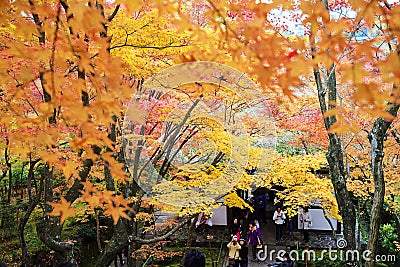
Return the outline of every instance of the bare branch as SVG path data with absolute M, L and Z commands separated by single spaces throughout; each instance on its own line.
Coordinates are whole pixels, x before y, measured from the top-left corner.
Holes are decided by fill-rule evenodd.
M 182 227 L 186 224 L 198 214 L 194 214 L 194 215 L 186 217 L 183 221 L 179 223 L 173 228 L 165 234 L 161 236 L 151 239 L 143 239 L 136 237 L 132 237 L 131 242 L 137 242 L 143 244 L 148 244 L 157 242 L 162 241 L 166 239 L 172 235 Z
M 107 20 L 109 21 L 107 22 L 111 22 L 113 19 L 117 14 L 119 10 L 120 6 L 120 4 L 118 4 L 115 8 L 112 14 L 109 16 Z
M 147 49 L 154 49 L 161 50 L 169 48 L 176 48 L 189 46 L 189 44 L 172 45 L 160 46 L 155 46 L 137 45 L 130 44 L 124 43 L 126 44 L 115 45 L 109 48 L 109 50 L 126 47 L 136 48 Z

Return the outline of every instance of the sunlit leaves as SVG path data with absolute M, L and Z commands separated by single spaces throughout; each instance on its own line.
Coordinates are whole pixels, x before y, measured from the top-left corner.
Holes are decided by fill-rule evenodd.
M 313 204 L 320 204 L 329 215 L 331 217 L 340 218 L 331 180 L 326 177 L 316 175 L 315 172 L 326 166 L 326 160 L 324 154 L 320 154 L 309 155 L 287 156 L 277 156 L 276 160 L 274 161 L 270 172 L 268 173 L 263 186 L 269 187 L 273 185 L 280 185 L 286 189 L 277 193 L 278 198 L 284 201 L 287 212 L 289 216 L 293 216 L 297 214 L 299 207 L 306 206 Z
M 59 203 L 51 202 L 49 203 L 53 208 L 52 212 L 47 215 L 56 216 L 60 216 L 60 223 L 63 223 L 67 218 L 75 215 L 75 211 L 74 208 L 71 207 L 69 202 L 68 202 L 62 197 Z
M 167 19 L 161 16 L 157 16 L 157 10 L 148 10 L 144 12 L 127 13 L 122 9 L 110 25 L 109 29 L 109 33 L 113 36 L 110 47 L 112 55 L 121 57 L 123 66 L 132 74 L 139 77 L 150 75 L 161 68 L 171 64 L 171 56 L 178 54 L 186 50 L 189 43 L 188 38 L 183 35 L 178 35 L 176 27 L 170 24 Z M 153 64 L 149 64 L 149 61 L 153 61 Z
M 140 98 L 140 80 L 173 63 L 201 60 L 214 61 L 227 64 L 249 74 L 277 104 L 274 109 L 281 133 L 289 143 L 310 153 L 310 147 L 326 149 L 327 141 L 322 116 L 315 104 L 314 91 L 310 89 L 311 70 L 315 68 L 327 74 L 324 78 L 329 79 L 327 69 L 334 63 L 337 78 L 338 98 L 329 104 L 335 106 L 324 114 L 326 119 L 335 117 L 336 121 L 328 132 L 341 134 L 346 145 L 352 137 L 359 142 L 360 132 L 369 129 L 371 121 L 377 117 L 393 120 L 384 110 L 398 102 L 400 69 L 398 51 L 399 29 L 399 5 L 392 4 L 390 10 L 378 1 L 326 1 L 327 6 L 321 1 L 274 1 L 270 3 L 255 1 L 226 2 L 222 1 L 148 1 L 97 1 L 97 5 L 77 0 L 70 0 L 66 9 L 56 1 L 1 1 L 0 6 L 0 52 L 0 77 L 2 81 L 0 109 L 2 113 L 0 151 L 3 156 L 6 147 L 14 158 L 25 161 L 36 159 L 53 167 L 55 172 L 66 178 L 65 185 L 78 178 L 83 159 L 92 159 L 95 165 L 89 175 L 104 181 L 104 164 L 108 167 L 118 187 L 128 179 L 124 164 L 115 158 L 122 148 L 120 135 L 110 140 L 110 124 L 116 123 L 118 129 L 125 102 L 135 93 Z M 262 148 L 253 146 L 245 150 L 249 138 L 228 135 L 236 129 L 222 126 L 199 112 L 186 124 L 180 140 L 175 143 L 174 153 L 181 144 L 183 153 L 177 152 L 177 164 L 171 163 L 156 151 L 164 151 L 163 142 L 170 132 L 162 136 L 162 123 L 174 128 L 183 120 L 179 109 L 187 99 L 184 94 L 211 100 L 219 100 L 234 111 L 240 110 L 240 100 L 234 93 L 207 85 L 197 85 L 159 99 L 145 95 L 127 115 L 141 123 L 150 136 L 142 139 L 136 137 L 135 142 L 143 141 L 141 147 L 148 146 L 148 161 L 158 170 L 164 168 L 163 178 L 168 182 L 159 188 L 162 193 L 175 188 L 178 192 L 173 198 L 191 199 L 191 195 L 178 193 L 184 187 L 199 187 L 207 193 L 207 185 L 217 180 L 226 169 L 228 160 L 246 157 L 245 168 L 258 168 Z M 273 175 L 262 172 L 252 177 L 244 172 L 243 166 L 234 165 L 224 178 L 238 178 L 237 188 L 247 189 L 253 180 L 269 185 L 283 183 L 288 189 L 280 195 L 292 209 L 289 213 L 293 215 L 298 205 L 308 203 L 316 197 L 335 217 L 337 212 L 329 180 L 317 178 L 310 170 L 322 167 L 321 156 L 302 156 L 290 158 L 283 156 L 274 162 Z M 126 218 L 130 204 L 120 197 L 119 192 L 101 191 L 99 185 L 85 187 L 81 198 L 91 209 L 100 208 L 116 222 L 120 216 Z M 354 158 L 351 171 L 354 181 L 348 183 L 355 196 L 366 198 L 360 188 L 372 190 L 370 182 L 358 167 L 367 168 L 364 155 L 351 151 Z M 386 200 L 393 207 L 398 207 L 397 182 L 398 169 L 393 164 L 396 153 L 394 149 L 386 160 L 389 193 Z M 216 204 L 206 198 L 198 198 L 188 204 L 181 215 L 202 211 L 200 207 Z M 74 212 L 62 197 L 60 204 L 54 204 L 52 215 L 61 216 L 61 222 Z M 255 136 L 261 127 L 252 117 L 246 117 L 243 124 Z M 226 201 L 232 205 L 244 205 L 230 194 Z M 221 196 L 227 193 L 225 187 L 211 188 Z M 118 4 L 122 4 L 113 21 L 108 21 Z M 355 150 L 366 144 L 362 143 L 350 146 Z M 231 152 L 234 146 L 241 148 L 237 154 Z M 323 90 L 327 89 L 327 82 L 323 81 Z M 137 127 L 131 136 L 138 136 Z M 152 174 L 143 170 L 139 175 Z M 87 92 L 88 101 L 82 101 Z M 130 160 L 135 160 L 133 151 Z
M 229 207 L 237 207 L 243 209 L 248 208 L 252 210 L 253 208 L 246 202 L 234 192 L 229 194 L 224 197 L 224 205 L 228 206 Z
M 121 160 L 116 160 L 116 155 L 121 149 L 121 145 L 110 138 L 110 123 L 116 123 L 113 116 L 120 120 L 126 99 L 130 99 L 133 89 L 129 83 L 132 73 L 127 72 L 127 66 L 142 57 L 142 63 L 135 65 L 140 71 L 134 74 L 144 76 L 171 62 L 172 56 L 181 52 L 181 47 L 187 46 L 187 40 L 175 31 L 165 18 L 157 18 L 156 12 L 149 7 L 136 14 L 132 5 L 128 3 L 129 11 L 125 9 L 126 5 L 120 6 L 120 13 L 116 12 L 115 23 L 108 22 L 117 5 L 100 0 L 93 4 L 78 0 L 61 2 L 54 1 L 3 1 L 0 5 L 2 23 L 0 33 L 1 54 L 0 67 L 0 77 L 2 81 L 0 109 L 2 114 L 0 121 L 1 158 L 7 148 L 12 158 L 24 161 L 39 160 L 40 164 L 47 163 L 54 172 L 53 179 L 66 178 L 56 189 L 59 194 L 64 195 L 76 179 L 81 179 L 82 164 L 85 159 L 91 159 L 95 165 L 89 174 L 101 181 L 105 178 L 104 169 L 98 166 L 107 165 L 117 187 L 126 182 L 127 173 Z M 92 209 L 101 208 L 116 221 L 121 216 L 127 218 L 125 211 L 129 210 L 128 202 L 119 197 L 98 189 L 82 192 L 84 200 Z M 125 61 L 115 54 L 109 54 L 113 45 L 121 44 L 121 38 L 114 30 L 118 28 L 128 30 L 133 37 L 127 45 L 133 45 L 138 47 L 127 46 L 123 53 L 133 55 Z M 71 214 L 72 210 L 65 209 L 64 215 L 56 208 L 52 215 L 61 216 L 62 221 Z M 63 202 L 61 208 L 68 206 Z M 144 5 L 135 5 L 138 9 Z M 164 50 L 163 46 L 172 46 Z M 147 71 L 141 70 L 146 65 Z
M 132 202 L 128 199 L 123 198 L 123 196 L 119 195 L 115 195 L 115 192 L 113 192 L 106 190 L 101 191 L 96 188 L 91 182 L 84 182 L 85 190 L 81 191 L 82 196 L 81 199 L 88 204 L 91 209 L 100 208 L 105 209 L 104 214 L 111 216 L 115 224 L 117 223 L 119 218 L 122 217 L 127 219 L 131 218 L 125 213 L 128 211 L 132 211 L 129 205 Z

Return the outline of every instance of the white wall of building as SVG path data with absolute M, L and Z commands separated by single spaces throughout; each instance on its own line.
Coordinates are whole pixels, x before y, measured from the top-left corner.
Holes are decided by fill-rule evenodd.
M 228 224 L 227 213 L 227 207 L 223 205 L 222 205 L 216 209 L 213 209 L 213 215 L 211 219 L 212 219 L 213 225 L 220 225 L 225 226 Z
M 316 209 L 310 208 L 309 210 L 312 220 L 312 226 L 309 230 L 322 230 L 331 231 L 331 228 L 329 224 L 325 218 L 322 209 Z M 338 225 L 338 221 L 335 219 L 330 219 L 335 231 L 337 231 Z M 300 216 L 298 216 L 298 229 L 301 229 Z

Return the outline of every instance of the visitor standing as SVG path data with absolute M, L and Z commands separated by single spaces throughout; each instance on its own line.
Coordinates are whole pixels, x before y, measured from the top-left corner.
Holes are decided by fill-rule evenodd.
M 239 251 L 239 266 L 242 267 L 248 267 L 248 248 L 246 244 L 245 239 L 241 238 L 239 243 L 241 247 Z
M 257 251 L 260 247 L 262 244 L 262 236 L 258 227 L 256 227 L 255 223 L 251 222 L 250 224 L 249 222 L 248 238 L 247 242 L 252 246 L 252 257 L 251 261 L 257 261 L 257 256 L 256 258 L 257 252 Z
M 230 228 L 230 234 L 232 238 L 235 234 L 237 236 L 238 240 L 240 240 L 242 233 L 242 227 L 239 222 L 237 218 L 236 217 L 233 221 L 233 222 Z
M 195 225 L 196 227 L 196 232 L 201 235 L 206 234 L 204 233 L 209 232 L 213 225 L 211 218 L 208 218 L 204 213 L 200 213 L 198 217 L 198 219 Z
M 249 222 L 254 222 L 258 221 L 259 212 L 258 205 L 257 205 L 255 197 L 251 197 L 249 203 L 250 207 L 253 209 L 252 213 L 250 210 L 249 217 Z
M 276 211 L 274 212 L 273 219 L 274 222 L 276 227 L 276 244 L 278 244 L 281 240 L 282 234 L 283 236 L 283 229 L 286 217 L 284 213 L 281 209 L 280 207 L 277 207 Z
M 260 193 L 260 195 L 257 195 L 256 198 L 256 202 L 258 206 L 258 211 L 259 217 L 258 219 L 264 223 L 266 223 L 266 213 L 267 201 L 268 201 L 266 196 L 265 193 Z
M 304 207 L 302 212 L 300 215 L 300 221 L 301 225 L 300 225 L 303 230 L 303 232 L 304 242 L 307 243 L 309 242 L 309 230 L 312 224 L 312 220 L 311 215 L 309 211 L 308 207 Z
M 236 235 L 235 234 L 232 238 L 231 242 L 228 243 L 227 246 L 229 250 L 228 256 L 229 260 L 229 267 L 239 267 L 239 257 L 241 246 L 240 246 Z
M 251 223 L 255 223 L 256 219 L 255 215 L 254 202 L 254 198 L 250 198 L 247 202 L 252 209 L 252 210 L 248 207 L 246 207 L 244 219 L 244 221 L 243 225 L 248 226 L 250 222 Z

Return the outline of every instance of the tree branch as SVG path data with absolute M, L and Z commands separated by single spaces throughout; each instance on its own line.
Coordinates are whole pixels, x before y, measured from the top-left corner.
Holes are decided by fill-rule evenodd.
M 109 16 L 107 20 L 109 21 L 107 22 L 111 22 L 113 19 L 117 14 L 119 10 L 120 6 L 120 4 L 118 4 L 115 8 L 112 14 Z
M 398 145 L 399 144 L 400 146 L 400 137 L 396 130 L 392 130 L 391 133 L 392 134 L 394 138 Z
M 137 48 L 146 49 L 154 49 L 161 50 L 169 48 L 176 48 L 189 46 L 189 44 L 172 45 L 160 46 L 154 46 L 138 45 L 128 44 L 124 43 L 126 44 L 115 45 L 109 48 L 109 50 L 125 47 Z
M 195 214 L 185 218 L 182 222 L 178 223 L 175 227 L 170 230 L 170 231 L 163 235 L 152 239 L 142 239 L 138 237 L 131 237 L 131 241 L 129 242 L 137 242 L 143 244 L 148 244 L 157 242 L 162 241 L 169 237 L 177 231 L 186 224 L 192 219 L 195 218 L 196 214 Z

